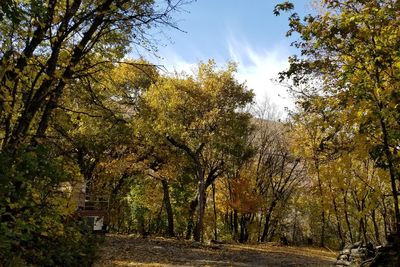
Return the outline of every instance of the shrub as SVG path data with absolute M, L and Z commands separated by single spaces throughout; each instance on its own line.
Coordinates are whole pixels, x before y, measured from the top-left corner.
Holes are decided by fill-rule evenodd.
M 25 148 L 13 153 L 0 153 L 0 160 L 0 213 L 0 265 L 9 266 L 90 266 L 93 260 L 94 251 L 96 246 L 96 240 L 92 234 L 85 229 L 84 225 L 74 213 L 74 207 L 68 207 L 68 201 L 66 197 L 66 193 L 61 190 L 61 184 L 72 180 L 71 174 L 64 170 L 63 159 L 52 154 L 44 147 L 40 146 L 33 148 Z

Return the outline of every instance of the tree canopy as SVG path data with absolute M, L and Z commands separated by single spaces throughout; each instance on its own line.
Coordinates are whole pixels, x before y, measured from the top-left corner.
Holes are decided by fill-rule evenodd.
M 291 91 L 295 95 L 299 109 L 296 119 L 315 129 L 317 142 L 314 149 L 314 157 L 322 157 L 321 153 L 329 151 L 330 158 L 355 150 L 357 146 L 365 146 L 369 158 L 373 161 L 375 166 L 387 171 L 391 188 L 397 228 L 400 232 L 400 216 L 398 203 L 399 163 L 398 151 L 399 145 L 399 109 L 398 84 L 399 60 L 398 49 L 399 39 L 398 18 L 399 6 L 396 1 L 358 1 L 354 0 L 336 1 L 323 1 L 323 9 L 319 14 L 306 16 L 303 21 L 294 12 L 289 19 L 291 28 L 287 34 L 298 33 L 301 39 L 293 44 L 301 50 L 301 56 L 295 56 L 290 59 L 290 68 L 281 74 L 282 80 L 288 78 L 291 83 Z M 276 12 L 291 9 L 291 5 L 283 4 L 277 6 Z
M 393 0 L 322 0 L 314 13 L 301 19 L 290 2 L 279 3 L 272 13 L 290 12 L 288 36 L 297 37 L 293 45 L 300 51 L 289 59 L 289 68 L 280 72 L 279 81 L 288 87 L 296 102 L 296 107 L 284 122 L 276 114 L 273 104 L 266 100 L 262 105 L 255 103 L 253 90 L 238 80 L 238 65 L 230 61 L 222 66 L 213 61 L 199 62 L 195 70 L 171 73 L 134 53 L 139 50 L 154 51 L 158 45 L 153 40 L 153 28 L 176 27 L 173 16 L 186 1 L 118 0 L 89 1 L 85 0 L 3 0 L 0 6 L 0 266 L 91 266 L 97 242 L 93 230 L 146 236 L 157 235 L 201 241 L 272 242 L 296 245 L 314 245 L 337 249 L 358 241 L 382 244 L 395 230 L 400 236 L 400 215 L 398 199 L 400 179 L 400 93 L 399 18 L 400 4 Z

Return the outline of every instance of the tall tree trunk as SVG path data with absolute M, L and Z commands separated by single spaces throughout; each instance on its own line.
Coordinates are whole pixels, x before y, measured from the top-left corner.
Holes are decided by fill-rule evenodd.
M 235 209 L 233 213 L 233 234 L 234 240 L 238 240 L 238 213 L 236 209 Z
M 193 230 L 194 222 L 194 216 L 196 209 L 196 208 L 198 204 L 198 194 L 196 194 L 195 198 L 190 202 L 189 211 L 188 222 L 186 235 L 186 239 L 191 239 Z
M 366 245 L 368 241 L 367 233 L 368 231 L 368 220 L 367 216 L 364 215 L 363 218 L 363 238 Z M 362 214 L 365 214 L 365 197 L 362 201 Z
M 382 205 L 383 209 L 381 213 L 382 213 L 383 220 L 384 224 L 384 232 L 385 238 L 387 238 L 390 231 L 390 223 L 388 221 L 387 209 L 385 201 L 385 196 L 382 196 Z
M 217 223 L 217 219 L 216 202 L 216 196 L 215 198 L 216 192 L 215 185 L 216 184 L 212 183 L 212 189 L 213 203 L 214 219 L 214 239 L 217 240 L 218 240 Z
M 325 234 L 326 220 L 326 216 L 324 206 L 324 197 L 325 197 L 323 192 L 322 183 L 320 175 L 319 164 L 318 160 L 315 156 L 314 158 L 314 163 L 316 168 L 317 174 L 317 178 L 319 194 L 320 194 L 321 213 L 321 228 L 320 245 L 321 247 L 325 247 Z
M 339 212 L 338 207 L 335 196 L 333 195 L 333 191 L 331 183 L 329 183 L 329 187 L 332 195 L 332 200 L 334 208 L 335 215 L 337 223 L 337 227 L 338 235 L 341 241 L 341 249 L 343 248 L 345 244 L 345 240 L 343 234 L 340 217 L 339 216 Z
M 263 213 L 261 211 L 260 216 L 258 227 L 258 234 L 257 241 L 260 242 L 261 242 L 261 233 L 263 217 Z
M 364 244 L 366 244 L 368 242 L 367 233 L 367 220 L 366 222 L 365 217 L 364 217 L 360 219 L 362 239 Z
M 241 216 L 240 223 L 240 234 L 239 241 L 240 243 L 244 243 L 248 241 L 248 231 L 247 227 L 248 223 L 248 219 L 245 214 Z
M 398 172 L 393 153 L 390 146 L 389 135 L 387 128 L 386 122 L 382 114 L 382 110 L 384 109 L 383 103 L 379 102 L 378 105 L 380 111 L 379 116 L 382 133 L 383 139 L 383 146 L 388 166 L 391 183 L 392 196 L 394 201 L 395 222 L 396 228 L 397 237 L 400 238 L 400 217 L 399 202 L 398 197 L 399 193 L 396 184 L 396 182 L 400 183 L 400 176 Z M 399 251 L 400 249 L 400 244 L 397 244 Z M 400 258 L 400 253 L 398 257 Z M 400 264 L 400 259 L 398 263 Z
M 373 209 L 371 214 L 371 218 L 373 223 L 374 228 L 374 232 L 376 241 L 376 243 L 380 244 L 381 243 L 380 238 L 379 228 L 378 224 L 376 220 L 376 213 L 375 209 Z
M 174 225 L 173 212 L 170 200 L 169 189 L 169 185 L 167 181 L 165 180 L 161 180 L 162 184 L 163 190 L 164 195 L 163 200 L 165 207 L 167 215 L 168 225 L 167 234 L 171 237 L 175 236 L 174 229 Z
M 261 242 L 265 242 L 267 238 L 269 230 L 270 230 L 270 224 L 272 213 L 277 203 L 275 200 L 271 203 L 271 205 L 266 213 L 265 218 L 264 228 L 263 233 L 261 238 Z
M 278 220 L 271 220 L 270 225 L 270 233 L 268 239 L 265 241 L 272 242 L 275 235 L 276 229 L 277 231 Z
M 353 239 L 352 229 L 349 217 L 347 210 L 347 189 L 346 191 L 342 190 L 343 195 L 344 211 L 345 219 L 347 227 L 349 232 L 350 242 L 353 243 L 354 243 L 354 237 Z
M 203 170 L 200 170 L 199 172 L 198 179 L 199 177 L 198 188 L 199 201 L 198 204 L 198 213 L 195 230 L 194 233 L 194 240 L 200 242 L 204 241 L 203 240 L 202 233 L 203 235 L 203 221 L 204 217 L 205 199 L 205 187 L 204 174 Z

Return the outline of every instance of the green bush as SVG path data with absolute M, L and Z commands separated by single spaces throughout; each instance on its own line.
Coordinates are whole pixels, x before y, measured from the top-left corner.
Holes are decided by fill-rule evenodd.
M 90 232 L 85 230 L 84 224 L 73 214 L 73 210 L 67 208 L 66 194 L 61 188 L 62 184 L 72 179 L 69 173 L 64 171 L 62 158 L 52 154 L 44 147 L 24 148 L 16 153 L 0 153 L 0 213 L 0 266 L 90 266 L 93 260 L 94 251 L 96 246 L 96 240 Z

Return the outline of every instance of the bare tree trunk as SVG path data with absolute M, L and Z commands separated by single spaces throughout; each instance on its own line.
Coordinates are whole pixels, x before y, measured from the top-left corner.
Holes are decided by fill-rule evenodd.
M 216 184 L 212 183 L 212 187 L 213 201 L 214 220 L 214 239 L 217 240 L 218 240 L 217 223 L 217 217 L 216 204 L 216 200 L 215 196 L 216 192 L 215 185 Z
M 199 200 L 198 205 L 198 213 L 195 230 L 194 233 L 194 240 L 197 241 L 202 242 L 203 240 L 202 233 L 203 235 L 203 220 L 204 216 L 205 200 L 205 187 L 204 174 L 202 169 L 200 172 L 199 178 L 198 189 Z
M 383 195 L 382 198 L 382 208 L 383 206 L 382 215 L 384 223 L 384 234 L 386 239 L 388 236 L 389 231 L 390 233 L 389 225 L 387 213 L 387 209 L 385 201 L 385 197 Z
M 352 229 L 349 217 L 347 210 L 347 191 L 342 190 L 343 195 L 344 209 L 344 213 L 347 226 L 349 232 L 350 240 L 351 243 L 354 243 L 353 235 L 352 233 Z
M 240 234 L 239 241 L 240 243 L 244 243 L 248 241 L 248 236 L 249 238 L 248 231 L 248 227 L 249 217 L 248 219 L 244 213 L 241 217 L 240 222 Z
M 379 228 L 378 224 L 376 220 L 376 213 L 374 208 L 372 211 L 372 212 L 371 216 L 374 228 L 375 238 L 377 243 L 380 244 L 381 242 L 380 237 Z
M 198 193 L 192 201 L 191 201 L 189 209 L 189 215 L 187 229 L 186 235 L 186 239 L 191 239 L 193 230 L 194 222 L 194 216 L 196 209 L 196 208 L 198 204 Z
M 264 227 L 263 233 L 261 238 L 261 242 L 262 242 L 266 241 L 270 227 L 271 216 L 274 209 L 276 205 L 277 204 L 275 200 L 271 203 L 271 205 L 266 213 Z
M 367 220 L 366 222 L 365 217 L 363 217 L 363 219 L 362 217 L 360 221 L 361 223 L 361 229 L 362 239 L 364 242 L 365 245 L 368 241 L 367 234 Z
M 326 220 L 326 216 L 324 206 L 324 196 L 323 191 L 321 177 L 320 179 L 319 164 L 318 159 L 314 157 L 314 162 L 316 169 L 317 172 L 317 176 L 318 188 L 320 196 L 320 202 L 322 211 L 321 212 L 321 228 L 320 245 L 321 247 L 325 247 L 325 232 Z
M 398 190 L 396 186 L 396 182 L 400 182 L 400 178 L 397 172 L 396 166 L 395 166 L 393 154 L 390 147 L 389 142 L 389 134 L 387 130 L 386 123 L 382 117 L 381 113 L 380 122 L 383 136 L 384 150 L 388 165 L 391 183 L 392 194 L 394 201 L 395 222 L 396 226 L 396 232 L 399 239 L 400 235 L 400 215 L 398 195 L 399 195 Z M 379 107 L 382 110 L 381 104 Z M 400 244 L 396 244 L 399 246 L 400 248 Z
M 168 226 L 167 234 L 172 237 L 175 236 L 174 229 L 174 225 L 173 212 L 170 200 L 169 190 L 169 186 L 167 181 L 163 179 L 161 181 L 163 189 L 163 193 L 164 195 L 163 200 L 167 214 Z
M 333 195 L 333 191 L 331 183 L 329 183 L 329 187 L 332 195 L 332 200 L 334 208 L 335 215 L 337 223 L 337 227 L 338 235 L 341 241 L 341 249 L 343 248 L 345 244 L 345 240 L 343 234 L 341 223 L 339 215 L 338 207 L 335 196 Z
M 262 227 L 263 213 L 261 212 L 260 218 L 258 226 L 258 234 L 257 241 L 260 242 L 261 242 L 261 231 Z
M 238 238 L 238 214 L 237 210 L 234 210 L 233 215 L 233 232 L 234 240 L 237 240 Z

